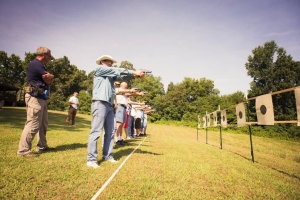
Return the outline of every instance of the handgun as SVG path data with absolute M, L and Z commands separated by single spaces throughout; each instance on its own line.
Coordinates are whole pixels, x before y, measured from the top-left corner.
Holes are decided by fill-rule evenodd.
M 150 70 L 144 69 L 140 69 L 141 71 L 145 71 L 145 73 L 152 73 L 152 71 Z
M 133 87 L 132 89 L 134 89 L 140 92 L 142 89 L 137 87 Z

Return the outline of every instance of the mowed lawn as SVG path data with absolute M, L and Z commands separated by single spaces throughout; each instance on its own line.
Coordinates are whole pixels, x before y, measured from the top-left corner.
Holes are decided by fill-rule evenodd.
M 19 141 L 26 117 L 25 108 L 4 107 L 0 112 L 0 149 L 1 153 L 0 164 L 1 171 L 0 184 L 0 199 L 91 199 L 118 168 L 132 151 L 140 144 L 139 148 L 134 152 L 99 196 L 98 199 L 300 199 L 300 143 L 253 136 L 253 143 L 255 162 L 253 163 L 251 159 L 249 135 L 236 134 L 223 132 L 223 148 L 220 149 L 220 137 L 218 132 L 208 131 L 208 144 L 206 144 L 206 134 L 204 129 L 199 130 L 198 141 L 196 128 L 191 128 L 168 125 L 148 124 L 148 138 L 143 137 L 127 141 L 126 145 L 114 147 L 114 158 L 120 161 L 116 164 L 101 161 L 101 152 L 99 157 L 100 168 L 95 169 L 86 167 L 87 140 L 90 129 L 91 116 L 78 114 L 76 128 L 65 126 L 66 112 L 49 111 L 49 128 L 47 136 L 49 146 L 57 148 L 55 152 L 43 153 L 37 158 L 24 158 L 16 156 Z M 99 153 L 101 150 L 101 137 L 98 143 Z M 33 150 L 35 150 L 36 138 L 33 143 Z

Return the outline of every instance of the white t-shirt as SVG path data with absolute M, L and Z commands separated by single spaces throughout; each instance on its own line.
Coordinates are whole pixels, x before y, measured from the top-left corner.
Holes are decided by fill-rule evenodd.
M 142 111 L 139 109 L 135 110 L 137 111 L 136 117 L 134 118 L 141 118 L 142 116 Z
M 119 94 L 115 96 L 117 97 L 116 98 L 117 104 L 123 104 L 127 106 L 128 103 L 127 96 L 123 94 Z M 116 88 L 116 93 L 117 93 L 119 88 Z
M 79 101 L 77 97 L 73 96 L 69 99 L 69 102 L 74 102 L 79 103 Z M 71 104 L 73 103 L 70 104 L 73 108 L 78 109 L 78 108 L 77 104 Z

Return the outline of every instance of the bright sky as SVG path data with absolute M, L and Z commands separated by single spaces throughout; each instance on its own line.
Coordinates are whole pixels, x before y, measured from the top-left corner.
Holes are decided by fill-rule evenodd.
M 20 56 L 23 61 L 25 52 L 35 52 L 39 46 L 45 46 L 52 50 L 52 55 L 56 58 L 67 56 L 71 63 L 77 66 L 81 70 L 85 70 L 87 74 L 97 67 L 95 62 L 97 58 L 104 54 L 112 55 L 118 62 L 118 66 L 124 60 L 131 62 L 136 69 L 146 68 L 153 71 L 153 76 L 160 76 L 166 89 L 170 82 L 179 83 L 183 81 L 184 77 L 199 79 L 203 77 L 214 81 L 215 87 L 220 90 L 221 94 L 231 94 L 237 91 L 245 92 L 250 88 L 249 84 L 251 79 L 247 74 L 245 66 L 248 57 L 254 48 L 274 39 L 278 46 L 283 47 L 295 60 L 300 61 L 300 0 L 294 0 L 138 0 L 50 0 L 46 1 L 38 0 L 0 0 L 0 50 L 5 51 L 9 56 L 13 53 Z

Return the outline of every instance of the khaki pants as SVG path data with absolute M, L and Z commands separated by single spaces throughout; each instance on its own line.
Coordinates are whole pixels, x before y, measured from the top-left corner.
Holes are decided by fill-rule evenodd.
M 27 93 L 25 96 L 25 101 L 27 108 L 27 120 L 21 136 L 19 144 L 19 148 L 17 154 L 22 155 L 26 154 L 30 152 L 32 147 L 32 141 L 34 138 L 37 133 L 38 144 L 37 142 L 37 148 L 40 149 L 44 149 L 48 147 L 46 138 L 46 134 L 48 125 L 48 121 L 47 102 L 46 100 L 41 99 L 31 96 Z
M 66 124 L 69 125 L 70 119 L 72 121 L 72 125 L 75 125 L 75 117 L 77 113 L 77 110 L 71 106 L 69 108 L 68 115 L 66 120 Z

